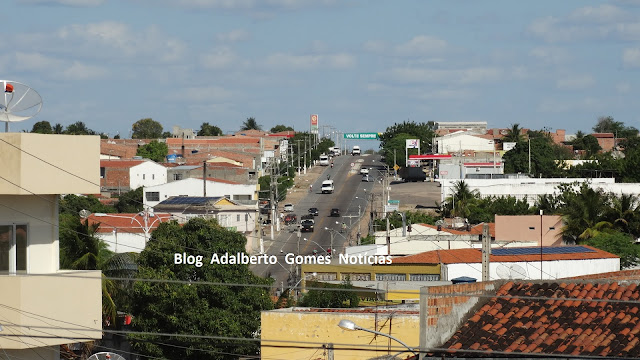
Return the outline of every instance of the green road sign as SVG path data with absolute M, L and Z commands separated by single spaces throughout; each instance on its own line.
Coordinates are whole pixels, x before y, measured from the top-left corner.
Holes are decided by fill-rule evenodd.
M 397 204 L 395 205 L 399 204 L 399 200 L 388 200 L 388 204 L 392 205 L 393 204 Z
M 379 133 L 345 133 L 344 136 L 345 139 L 364 140 L 378 140 L 379 138 Z

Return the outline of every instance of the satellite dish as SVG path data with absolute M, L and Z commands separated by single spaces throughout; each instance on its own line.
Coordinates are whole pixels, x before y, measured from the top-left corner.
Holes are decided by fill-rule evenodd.
M 510 279 L 511 277 L 511 273 L 509 268 L 504 265 L 500 264 L 496 269 L 496 272 L 499 278 L 502 279 Z
M 87 360 L 126 360 L 125 358 L 118 354 L 110 352 L 99 352 L 101 353 L 96 353 L 90 356 Z
M 36 115 L 40 112 L 42 105 L 42 98 L 35 90 L 28 86 L 18 82 L 7 80 L 0 80 L 0 86 L 2 86 L 2 96 L 0 96 L 0 121 L 5 122 L 5 131 L 9 132 L 9 123 L 14 122 L 18 122 L 26 120 Z
M 84 219 L 88 218 L 91 213 L 89 210 L 88 210 L 82 209 L 84 210 L 80 210 L 79 213 L 80 217 L 82 217 Z
M 519 265 L 515 264 L 510 266 L 510 274 L 512 279 L 525 279 L 528 277 L 526 269 Z

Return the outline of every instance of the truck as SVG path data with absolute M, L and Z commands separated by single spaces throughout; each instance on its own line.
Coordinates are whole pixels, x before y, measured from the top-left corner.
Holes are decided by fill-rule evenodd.
M 339 156 L 341 151 L 339 147 L 334 147 L 330 149 L 333 156 Z
M 403 167 L 398 171 L 398 175 L 402 178 L 404 182 L 409 182 L 426 181 L 427 176 L 425 172 L 423 171 L 421 167 Z
M 322 182 L 321 190 L 322 194 L 329 194 L 333 193 L 334 189 L 334 184 L 333 180 L 326 180 Z
M 361 155 L 361 151 L 359 146 L 353 146 L 352 151 L 352 156 L 357 156 Z
M 329 164 L 329 158 L 328 156 L 323 154 L 324 155 L 320 155 L 319 160 L 319 165 L 324 166 L 328 166 Z

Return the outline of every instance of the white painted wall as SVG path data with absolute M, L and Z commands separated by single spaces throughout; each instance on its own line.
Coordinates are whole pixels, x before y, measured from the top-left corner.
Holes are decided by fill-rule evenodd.
M 547 194 L 558 194 L 557 186 L 564 183 L 583 182 L 587 180 L 583 178 L 526 178 L 524 179 L 465 179 L 465 183 L 469 186 L 470 190 L 477 190 L 482 197 L 496 196 L 501 197 L 512 196 L 518 199 L 524 199 L 532 206 L 534 205 L 538 195 Z M 640 195 L 640 184 L 636 183 L 615 183 L 615 179 L 611 178 L 599 178 L 597 179 L 588 179 L 594 187 L 602 189 L 607 192 L 612 192 L 618 195 L 622 193 L 629 194 Z M 452 195 L 454 186 L 457 180 L 449 179 L 440 179 L 441 187 L 441 201 Z
M 139 253 L 146 247 L 144 233 L 138 233 L 124 232 L 97 233 L 96 236 L 105 241 L 111 251 L 118 253 L 132 252 Z
M 216 217 L 220 225 L 226 227 L 235 228 L 236 231 L 243 232 L 251 232 L 255 230 L 255 226 L 257 213 L 257 209 L 252 209 L 248 211 L 226 211 L 218 213 Z M 248 219 L 245 223 L 245 213 Z
M 581 276 L 601 273 L 619 271 L 620 269 L 620 258 L 607 258 L 605 259 L 571 260 L 549 261 L 544 261 L 542 269 L 542 278 L 546 280 Z M 481 280 L 482 278 L 482 267 L 481 263 L 460 263 L 456 264 L 446 264 L 443 272 L 446 276 L 441 280 L 449 280 L 463 276 L 467 276 Z M 495 262 L 490 264 L 490 280 L 496 280 L 500 279 L 496 269 L 500 266 L 508 267 L 512 265 L 518 265 L 525 270 L 525 274 L 521 278 L 528 280 L 540 280 L 541 275 L 540 262 L 524 262 Z
M 484 151 L 494 151 L 495 148 L 493 139 L 491 140 L 463 133 L 454 133 L 435 138 L 439 154 L 446 154 L 456 152 L 463 150 Z
M 130 168 L 130 189 L 136 189 L 141 186 L 144 187 L 158 185 L 167 183 L 167 168 L 152 161 L 146 161 Z
M 154 206 L 172 196 L 203 196 L 203 179 L 189 178 L 181 180 L 154 186 L 144 187 L 144 192 L 143 201 L 145 206 Z M 257 196 L 256 185 L 234 184 L 220 183 L 222 182 L 207 181 L 206 193 L 208 197 L 220 197 L 229 196 L 233 199 L 240 195 L 250 195 L 252 200 L 257 200 Z M 147 192 L 159 192 L 159 201 L 151 201 L 147 200 Z

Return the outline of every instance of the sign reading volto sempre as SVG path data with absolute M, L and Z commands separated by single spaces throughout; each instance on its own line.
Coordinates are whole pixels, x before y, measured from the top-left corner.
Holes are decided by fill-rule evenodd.
M 344 136 L 345 139 L 368 140 L 378 140 L 379 138 L 379 133 L 345 133 Z

